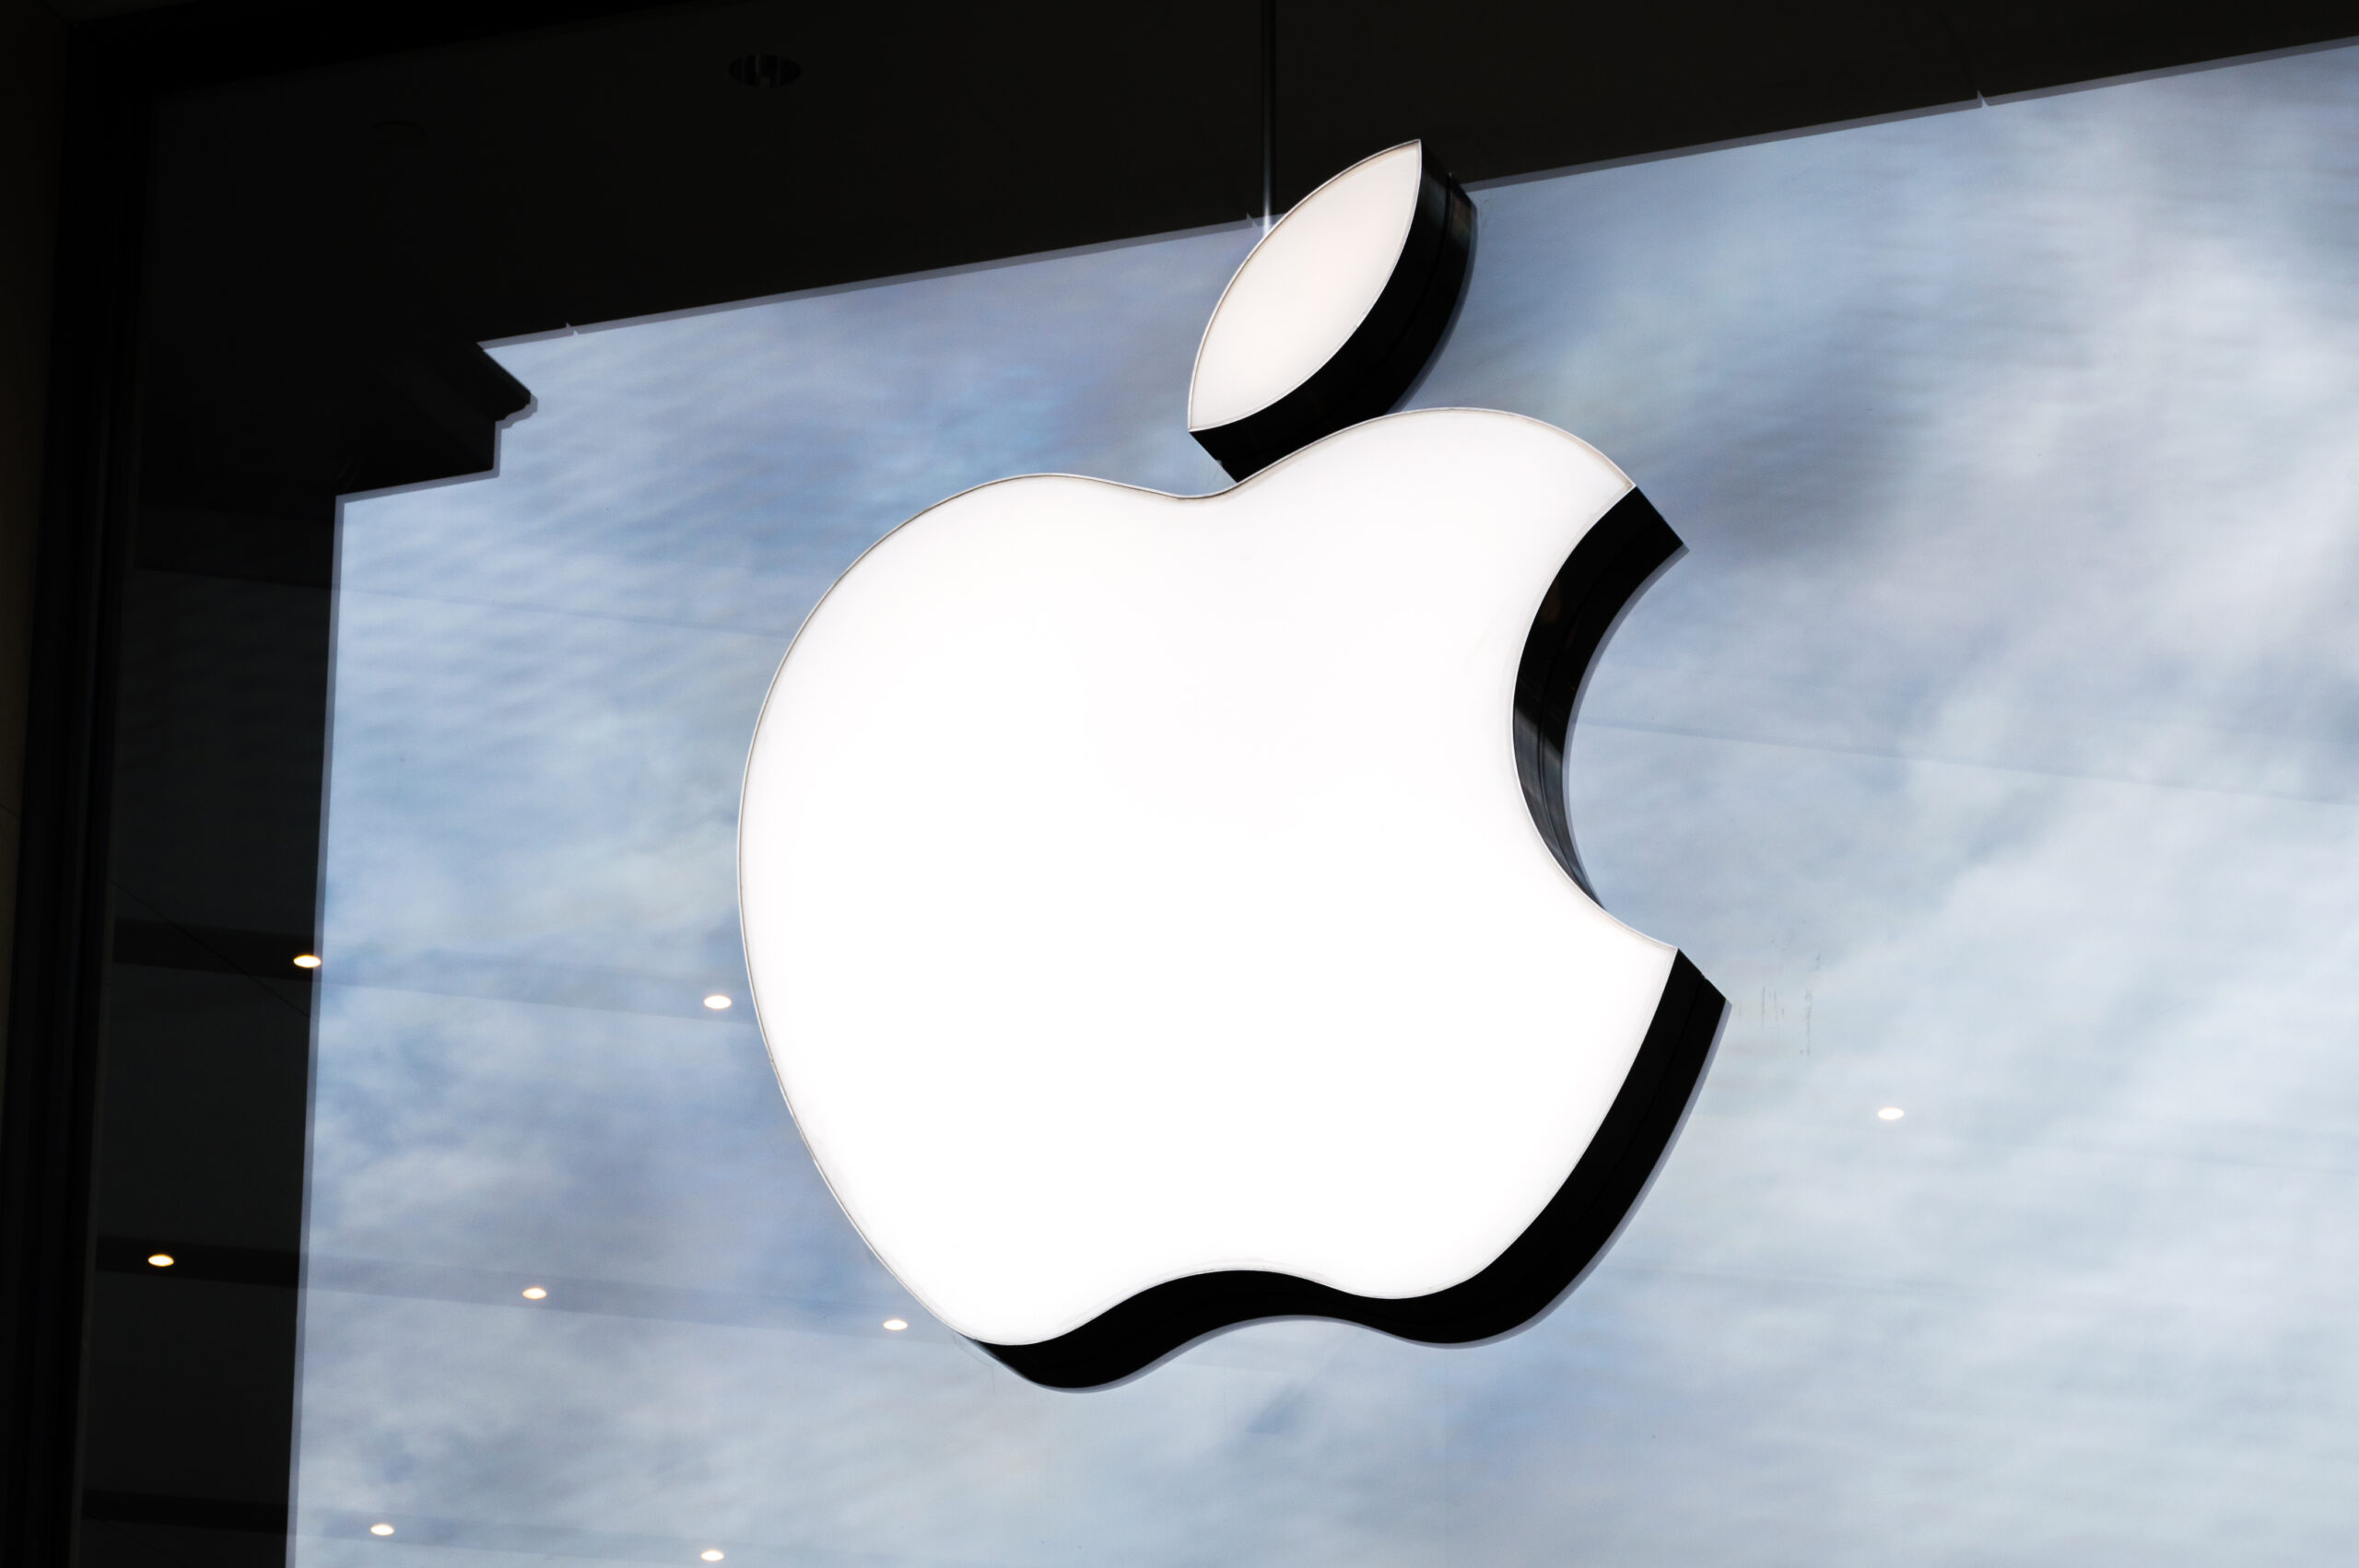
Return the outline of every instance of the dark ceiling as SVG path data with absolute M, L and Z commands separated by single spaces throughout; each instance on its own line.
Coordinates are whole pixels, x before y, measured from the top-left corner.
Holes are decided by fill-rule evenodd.
M 2359 33 L 2359 5 L 2280 0 L 2227 5 L 2000 0 L 1942 5 L 1656 3 L 1641 6 L 1455 0 L 1200 0 L 1188 5 L 675 5 L 378 58 L 355 58 L 433 24 L 431 8 L 375 28 L 361 12 L 223 10 L 203 4 L 100 24 L 155 43 L 184 40 L 207 76 L 301 60 L 349 60 L 181 94 L 159 118 L 150 258 L 150 495 L 297 491 L 307 497 L 481 465 L 484 415 L 520 394 L 467 352 L 482 340 L 1236 219 L 1262 205 L 1264 16 L 1273 34 L 1272 142 L 1279 207 L 1354 158 L 1423 135 L 1461 179 L 1481 180 L 1903 112 Z M 790 86 L 741 86 L 730 63 L 767 53 L 800 65 Z M 503 12 L 478 6 L 466 32 L 497 26 Z

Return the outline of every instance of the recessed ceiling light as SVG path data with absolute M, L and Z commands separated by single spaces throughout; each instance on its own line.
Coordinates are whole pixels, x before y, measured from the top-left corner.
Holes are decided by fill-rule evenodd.
M 176 1260 L 172 1255 L 160 1251 L 148 1256 L 147 1260 L 151 1266 L 161 1269 L 172 1267 Z
M 305 969 L 315 969 L 321 966 L 323 961 L 318 955 L 307 953 L 295 956 L 292 961 L 296 966 Z
M 546 1289 L 537 1285 L 533 1285 L 523 1289 L 521 1293 L 525 1299 L 536 1301 L 544 1299 L 549 1294 Z
M 801 68 L 795 61 L 772 53 L 757 53 L 741 56 L 732 61 L 728 70 L 732 79 L 748 88 L 784 88 L 799 78 Z
M 369 1533 L 380 1537 L 393 1536 L 395 1532 L 394 1527 L 389 1523 L 381 1522 L 370 1525 Z
M 708 1549 L 699 1554 L 702 1561 L 710 1562 L 715 1562 L 722 1561 L 725 1554 L 718 1549 Z
M 1879 1109 L 1876 1114 L 1879 1118 L 1887 1121 L 1895 1121 L 1902 1118 L 1906 1113 L 1900 1106 L 1887 1106 Z
M 898 1317 L 893 1317 L 884 1320 L 882 1327 L 888 1331 L 903 1331 L 910 1326 L 906 1320 Z
M 715 993 L 706 996 L 703 1000 L 703 1004 L 706 1008 L 716 1011 L 726 1010 L 732 1006 L 732 999 L 724 994 Z

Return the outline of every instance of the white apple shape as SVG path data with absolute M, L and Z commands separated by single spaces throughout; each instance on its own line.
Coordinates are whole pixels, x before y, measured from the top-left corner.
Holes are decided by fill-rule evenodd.
M 1577 685 L 1614 616 L 1677 544 L 1616 466 L 1572 435 L 1514 414 L 1454 408 L 1384 416 L 1333 433 L 1217 495 L 1182 498 L 1072 475 L 988 483 L 927 509 L 868 550 L 814 610 L 780 669 L 757 728 L 741 803 L 741 907 L 755 1005 L 783 1092 L 821 1172 L 874 1254 L 932 1313 L 1035 1380 L 1080 1387 L 1126 1375 L 1202 1332 L 1256 1316 L 1314 1311 L 1438 1341 L 1494 1336 L 1542 1311 L 1605 1245 L 1675 1132 L 1720 1015 L 1719 998 L 1670 946 L 1622 926 L 1579 886 L 1556 768 Z
M 1190 390 L 1188 418 L 1191 430 L 1217 429 L 1258 414 L 1297 389 L 1309 370 L 1329 364 L 1359 329 L 1391 281 L 1414 222 L 1424 166 L 1422 144 L 1411 142 L 1379 152 L 1337 175 L 1297 207 L 1250 255 L 1220 298 L 1207 325 Z

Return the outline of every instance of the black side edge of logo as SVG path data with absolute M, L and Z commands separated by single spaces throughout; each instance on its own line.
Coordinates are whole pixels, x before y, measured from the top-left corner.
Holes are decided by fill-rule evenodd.
M 1566 790 L 1565 748 L 1592 668 L 1614 630 L 1648 586 L 1684 552 L 1684 545 L 1654 508 L 1635 486 L 1592 525 L 1577 545 L 1544 594 L 1519 665 L 1514 699 L 1514 746 L 1527 807 L 1554 856 L 1583 891 L 1596 895 L 1579 861 Z
M 981 1348 L 1029 1381 L 1063 1389 L 1098 1387 L 1127 1378 L 1208 1334 L 1249 1321 L 1276 1317 L 1337 1318 L 1422 1343 L 1461 1344 L 1499 1337 L 1537 1317 L 1568 1292 L 1604 1251 L 1649 1185 L 1682 1125 L 1718 1038 L 1727 1006 L 1719 993 L 1683 954 L 1675 955 L 1655 1012 L 1625 1081 L 1594 1137 L 1560 1188 L 1525 1231 L 1491 1264 L 1461 1283 L 1419 1298 L 1367 1298 L 1270 1270 L 1226 1270 L 1185 1277 L 1144 1290 L 1063 1336 L 1023 1346 L 983 1343 Z M 1683 547 L 1674 533 L 1635 488 L 1589 531 L 1557 575 L 1533 623 L 1519 672 L 1514 719 L 1515 751 L 1533 820 L 1561 864 L 1581 880 L 1562 790 L 1564 738 L 1593 661 L 1628 605 Z
M 1447 332 L 1468 276 L 1474 222 L 1473 203 L 1453 179 L 1426 161 L 1409 234 L 1383 291 L 1342 348 L 1308 380 L 1268 407 L 1226 425 L 1193 432 L 1195 438 L 1232 477 L 1240 481 L 1280 459 L 1343 428 L 1388 414 L 1415 382 Z

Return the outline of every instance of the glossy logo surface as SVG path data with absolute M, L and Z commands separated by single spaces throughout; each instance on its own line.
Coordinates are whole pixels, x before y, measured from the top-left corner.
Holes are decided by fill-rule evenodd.
M 1197 364 L 1191 427 L 1240 483 L 1189 498 L 1062 474 L 1001 480 L 939 503 L 880 541 L 825 596 L 780 668 L 748 762 L 741 830 L 741 902 L 757 1008 L 783 1090 L 822 1172 L 876 1256 L 940 1318 L 1035 1382 L 1081 1387 L 1124 1378 L 1204 1333 L 1265 1316 L 1330 1316 L 1434 1343 L 1507 1333 L 1560 1297 L 1612 1237 L 1675 1136 L 1724 1012 L 1720 997 L 1674 949 L 1620 925 L 1586 891 L 1564 799 L 1563 747 L 1583 679 L 1616 618 L 1680 545 L 1625 474 L 1577 438 L 1515 414 L 1450 408 L 1390 415 L 1444 334 L 1465 277 L 1473 207 L 1414 143 L 1358 164 L 1304 201 L 1255 248 L 1216 310 Z

